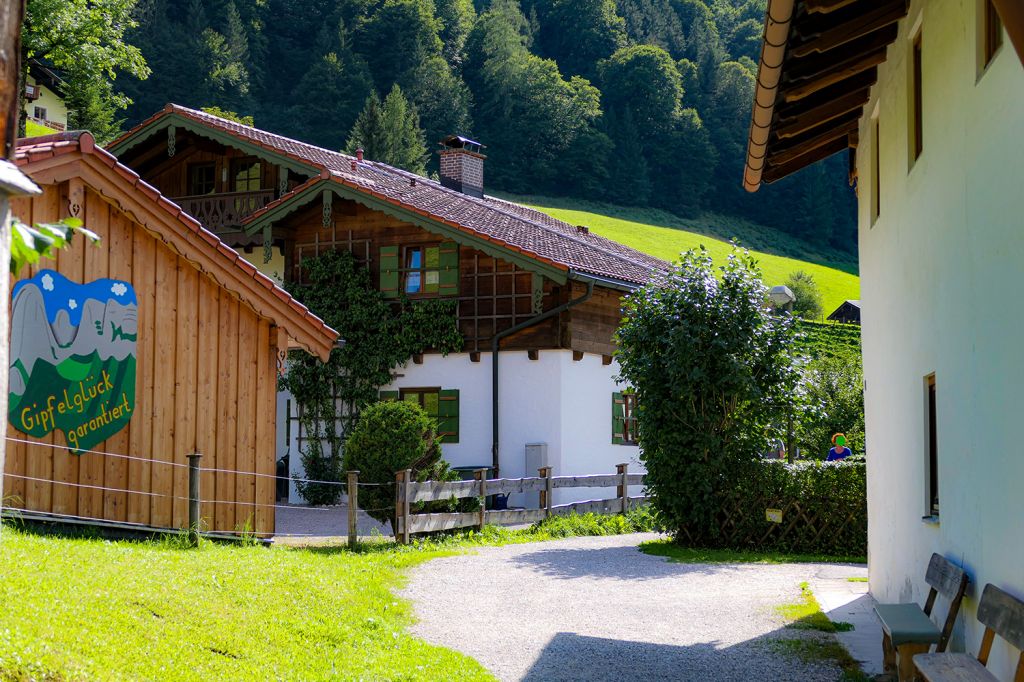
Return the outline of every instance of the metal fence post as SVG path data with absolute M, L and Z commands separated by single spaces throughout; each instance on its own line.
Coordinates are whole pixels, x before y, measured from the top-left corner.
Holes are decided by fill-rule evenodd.
M 200 526 L 200 467 L 199 462 L 202 456 L 198 453 L 188 454 L 189 494 L 188 518 L 190 542 L 194 546 L 198 546 Z
M 617 490 L 618 496 L 621 500 L 621 511 L 624 515 L 628 511 L 629 507 L 628 482 L 628 463 L 617 464 L 617 474 L 621 476 L 621 482 L 618 486 Z
M 488 470 L 485 468 L 474 470 L 474 477 L 479 483 L 479 489 L 480 505 L 478 526 L 481 533 L 484 528 L 486 520 L 487 476 L 486 475 Z
M 357 544 L 358 536 L 358 471 L 349 471 L 347 475 L 348 509 L 348 542 L 349 548 L 354 550 Z

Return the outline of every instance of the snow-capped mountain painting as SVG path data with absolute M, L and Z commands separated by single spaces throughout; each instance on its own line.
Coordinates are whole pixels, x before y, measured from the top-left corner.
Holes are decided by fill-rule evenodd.
M 9 376 L 9 421 L 16 429 L 39 438 L 56 429 L 63 431 L 69 448 L 79 454 L 123 429 L 131 419 L 135 403 L 136 348 L 138 328 L 137 297 L 130 283 L 112 279 L 100 279 L 84 284 L 77 283 L 52 270 L 43 270 L 32 278 L 16 282 L 12 291 L 11 340 Z

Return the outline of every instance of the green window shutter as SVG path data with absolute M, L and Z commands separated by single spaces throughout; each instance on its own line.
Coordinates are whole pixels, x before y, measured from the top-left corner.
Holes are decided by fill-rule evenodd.
M 622 393 L 616 392 L 612 394 L 612 444 L 624 444 L 624 401 Z
M 439 392 L 438 427 L 438 433 L 443 443 L 459 443 L 459 389 L 444 389 Z
M 379 397 L 380 401 L 395 401 L 399 400 L 400 396 L 400 392 L 396 390 L 391 391 L 387 390 L 383 390 L 379 392 Z
M 442 296 L 456 296 L 459 292 L 459 245 L 454 242 L 445 242 L 440 245 L 439 258 L 439 289 L 438 293 Z
M 380 281 L 380 289 L 386 298 L 396 298 L 399 294 L 399 283 L 400 279 L 399 266 L 399 246 L 384 246 L 380 248 L 379 257 Z

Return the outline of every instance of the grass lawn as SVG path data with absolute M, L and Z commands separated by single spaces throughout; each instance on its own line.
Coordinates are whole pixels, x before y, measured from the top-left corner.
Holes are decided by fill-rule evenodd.
M 541 197 L 509 197 L 508 199 L 531 206 L 571 224 L 586 225 L 595 233 L 668 261 L 676 260 L 680 252 L 704 245 L 719 264 L 723 263 L 731 250 L 729 240 L 735 238 L 754 253 L 762 270 L 764 279 L 769 286 L 783 283 L 793 271 L 803 270 L 813 275 L 823 296 L 823 309 L 826 316 L 847 299 L 860 299 L 860 289 L 856 258 L 850 254 L 811 245 L 783 233 L 736 218 L 707 214 L 695 219 L 685 219 L 657 209 L 630 208 L 589 202 Z
M 52 134 L 59 131 L 49 128 L 31 120 L 26 120 L 26 137 L 35 137 Z
M 418 549 L 352 553 L 342 550 L 285 549 L 205 543 L 198 550 L 184 549 L 176 541 L 120 542 L 35 535 L 5 526 L 0 541 L 0 602 L 5 606 L 0 636 L 0 680 L 134 679 L 217 680 L 266 679 L 339 679 L 392 680 L 493 679 L 472 658 L 416 640 L 405 631 L 412 620 L 410 606 L 392 594 L 401 583 L 401 570 L 442 554 Z

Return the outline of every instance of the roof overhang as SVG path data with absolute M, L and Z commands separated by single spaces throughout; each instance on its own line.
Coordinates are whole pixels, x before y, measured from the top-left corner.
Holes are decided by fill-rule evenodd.
M 845 149 L 857 147 L 859 121 L 877 78 L 877 67 L 885 61 L 888 46 L 896 39 L 899 21 L 905 17 L 909 8 L 909 0 L 768 0 L 762 52 L 758 73 L 743 183 L 748 192 L 756 191 L 763 182 L 771 183 L 804 167 Z
M 121 210 L 131 215 L 138 224 L 213 280 L 260 316 L 269 320 L 284 333 L 289 347 L 302 349 L 326 361 L 337 341 L 338 334 L 299 302 L 173 203 L 106 151 L 95 146 L 91 133 L 76 131 L 22 141 L 17 160 L 18 168 L 39 184 L 54 184 L 74 179 L 79 179 Z
M 161 133 L 167 134 L 169 128 L 186 130 L 194 134 L 230 147 L 236 148 L 302 175 L 315 176 L 321 169 L 313 164 L 248 141 L 244 138 L 205 125 L 168 108 L 166 108 L 133 128 L 112 142 L 106 148 L 118 158 Z

